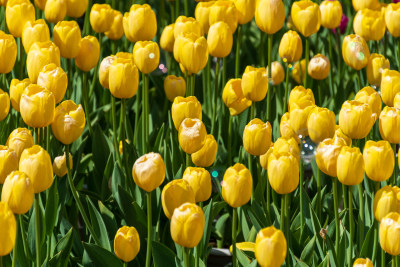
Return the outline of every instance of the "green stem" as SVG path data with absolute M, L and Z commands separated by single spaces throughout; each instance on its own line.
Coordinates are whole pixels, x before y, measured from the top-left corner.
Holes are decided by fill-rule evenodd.
M 217 102 L 217 98 L 219 89 L 219 85 L 218 80 L 219 82 L 219 76 L 220 62 L 218 58 L 217 57 L 216 67 L 215 78 L 215 82 L 214 99 L 212 109 L 213 114 L 212 115 L 212 121 L 211 134 L 214 135 L 215 133 L 215 124 L 216 118 Z
M 66 59 L 67 63 L 67 72 L 68 82 L 67 95 L 67 99 L 71 99 L 72 91 L 72 83 L 71 79 L 72 75 L 71 76 L 72 68 L 72 59 Z
M 88 80 L 87 79 L 87 72 L 83 72 L 82 85 L 83 95 L 83 99 L 86 116 L 87 123 L 90 135 L 93 137 L 94 135 L 90 117 L 90 110 L 88 97 L 87 84 Z
M 28 248 L 26 236 L 26 232 L 24 228 L 23 221 L 23 219 L 21 215 L 19 215 L 18 218 L 19 222 L 19 226 L 22 237 L 22 241 L 25 254 L 28 258 L 31 258 L 30 250 Z
M 356 71 L 358 79 L 358 88 L 357 92 L 361 90 L 362 89 L 361 74 L 361 70 L 357 71 Z
M 169 5 L 170 5 L 171 17 L 171 23 L 174 23 L 176 19 L 175 16 L 175 9 L 171 3 L 171 1 L 168 1 Z
M 283 106 L 283 110 L 282 115 L 286 113 L 287 111 L 288 100 L 287 97 L 288 99 L 289 82 L 289 67 L 287 63 L 286 68 L 286 73 L 285 90 L 284 101 Z
M 123 262 L 123 266 L 126 267 L 128 266 L 128 263 L 127 262 Z
M 285 233 L 285 196 L 283 195 L 281 195 L 281 208 L 280 221 L 281 219 L 280 224 L 280 230 Z
M 344 206 L 344 209 L 348 209 L 347 193 L 347 188 L 343 183 L 342 185 L 342 194 Z
M 305 71 L 304 76 L 305 78 L 304 83 L 304 87 L 307 88 L 308 82 L 307 84 L 308 80 L 308 68 L 310 53 L 309 43 L 310 43 L 309 37 L 306 38 L 305 59 L 306 59 L 305 66 Z
M 329 58 L 332 63 L 333 63 L 332 43 L 331 38 L 331 30 L 328 29 L 328 38 L 329 50 L 328 48 L 329 54 Z M 333 96 L 334 92 L 333 91 L 333 76 L 334 74 L 332 66 L 331 68 L 329 78 L 329 86 L 331 95 Z M 334 106 L 336 106 L 336 100 L 334 100 Z
M 237 228 L 237 223 L 238 217 L 237 212 L 237 208 L 233 208 L 232 228 L 232 266 L 235 267 L 237 266 L 236 246 Z
M 392 267 L 396 267 L 396 256 L 393 256 L 392 254 Z
M 272 87 L 272 83 L 270 83 L 271 78 L 272 66 L 272 50 L 273 40 L 273 36 L 274 35 L 270 34 L 268 36 L 268 70 L 267 74 L 268 78 L 268 86 L 267 97 L 267 101 L 266 105 L 267 105 L 266 115 L 266 119 L 267 121 L 271 121 L 271 103 L 272 91 L 270 87 Z
M 336 227 L 335 232 L 335 248 L 337 254 L 339 251 L 339 247 L 340 229 L 340 222 L 338 210 L 338 200 L 337 183 L 337 179 L 336 177 L 332 177 L 332 186 L 334 202 L 334 206 L 335 224 Z
M 228 166 L 232 166 L 232 120 L 233 120 L 232 116 L 229 115 L 229 119 L 228 134 L 228 148 L 227 146 L 228 152 Z
M 50 126 L 48 126 L 46 127 L 45 136 L 45 147 L 48 152 L 50 148 L 50 146 L 49 148 L 50 142 Z
M 227 70 L 226 57 L 222 59 L 222 66 L 223 64 L 222 69 L 222 87 L 224 87 L 226 83 L 226 74 Z
M 111 95 L 112 109 L 112 119 L 113 135 L 114 149 L 116 156 L 116 158 L 121 168 L 123 167 L 122 164 L 121 158 L 119 152 L 118 136 L 117 132 L 116 121 L 116 101 L 114 97 L 112 96 Z
M 268 175 L 267 171 L 265 171 L 266 187 L 266 200 L 267 210 L 266 210 L 268 218 L 269 218 L 271 222 L 271 219 L 270 207 L 271 205 L 271 187 L 269 182 Z
M 392 174 L 391 181 L 391 185 L 394 186 L 396 185 L 396 165 L 395 167 Z M 391 144 L 395 157 L 395 163 L 397 162 L 396 159 L 396 144 Z
M 353 193 L 352 186 L 349 186 L 348 188 L 349 200 L 349 218 L 350 232 L 350 236 L 348 256 L 348 265 L 351 266 L 352 266 L 352 252 L 353 248 L 354 232 L 354 227 L 353 208 Z
M 189 255 L 189 248 L 184 247 L 183 250 L 183 251 L 184 267 L 188 267 L 190 266 Z
M 318 219 L 319 217 L 322 222 L 321 212 L 322 210 L 321 195 L 321 177 L 322 173 L 320 169 L 318 169 L 317 178 L 317 213 Z
M 188 0 L 184 0 L 184 10 L 186 18 L 188 15 L 189 17 L 188 4 Z
M 386 266 L 386 256 L 385 252 L 381 247 L 381 265 L 379 266 Z
M 175 0 L 175 10 L 176 18 L 178 18 L 180 13 L 180 0 Z
M 17 257 L 17 252 L 16 254 L 17 250 L 18 243 L 19 229 L 19 216 L 22 216 L 17 214 L 16 215 L 16 227 L 17 231 L 16 240 L 13 251 L 12 266 L 13 267 L 17 266 L 16 265 Z
M 299 186 L 300 190 L 299 195 L 300 193 L 300 210 L 301 224 L 301 228 L 303 232 L 303 229 L 305 224 L 304 209 L 304 204 L 303 206 L 304 200 L 303 194 L 304 188 L 303 190 L 304 176 L 304 163 L 302 157 L 300 160 L 299 170 L 300 174 L 299 176 L 300 176 Z
M 134 133 L 134 137 L 133 144 L 137 149 L 137 145 L 136 143 L 138 134 L 140 129 L 141 129 L 143 133 L 143 128 L 139 124 L 140 106 L 141 96 L 142 90 L 138 90 L 136 95 L 135 106 L 135 121 L 134 126 L 135 124 Z M 142 82 L 143 84 L 143 79 Z
M 22 79 L 23 77 L 23 69 L 24 65 L 23 58 L 23 49 L 24 49 L 22 45 L 22 38 L 17 38 L 18 42 L 18 50 L 19 56 L 18 54 L 19 60 L 19 78 Z
M 397 54 L 398 58 L 398 70 L 400 70 L 400 36 L 398 39 L 398 45 L 397 43 L 398 49 L 398 56 Z
M 323 105 L 323 100 L 321 87 L 321 83 L 320 81 L 316 81 L 317 88 L 318 94 L 318 101 L 320 106 L 322 107 Z
M 372 226 L 374 229 L 373 228 L 374 233 L 374 237 L 372 258 L 372 262 L 375 263 L 376 261 L 377 254 L 379 245 L 378 234 L 378 224 L 374 219 L 374 222 Z
M 40 199 L 39 198 L 39 194 L 35 194 L 34 204 L 35 208 L 35 234 L 36 258 L 36 266 L 41 266 L 41 262 L 40 255 L 41 255 L 40 248 L 41 247 L 40 240 L 40 208 L 39 203 Z
M 285 196 L 284 194 L 285 200 L 285 236 L 287 241 L 287 245 L 289 249 L 290 247 L 290 194 L 286 194 Z M 290 262 L 289 253 L 287 253 L 286 258 L 286 262 L 287 266 L 290 266 Z
M 85 36 L 89 34 L 89 18 L 92 5 L 92 0 L 89 0 L 88 6 L 86 12 L 85 11 L 85 16 L 83 28 L 82 36 Z
M 235 78 L 239 78 L 240 66 L 240 51 L 242 35 L 242 26 L 240 25 L 238 25 L 237 32 L 236 49 L 235 66 Z
M 186 168 L 191 166 L 191 156 L 190 155 L 186 153 Z
M 3 256 L 0 256 L 0 267 L 3 267 Z
M 211 77 L 210 79 L 211 71 L 211 58 L 210 56 L 207 62 L 206 71 L 206 86 L 208 94 L 209 96 L 211 92 Z M 213 112 L 209 109 L 211 108 L 210 98 L 207 98 L 207 104 L 208 102 L 207 109 L 210 113 Z
M 364 241 L 364 228 L 365 216 L 364 197 L 364 192 L 363 187 L 361 182 L 358 186 L 359 201 L 360 209 L 360 214 L 359 233 L 359 242 L 358 247 L 361 248 Z
M 146 194 L 147 200 L 147 238 L 147 243 L 146 262 L 146 267 L 150 267 L 151 266 L 152 246 L 152 209 L 151 192 L 147 192 L 147 196 Z
M 147 153 L 148 148 L 149 144 L 148 141 L 149 143 L 149 84 L 148 75 L 146 74 L 144 74 L 144 90 L 143 94 L 144 118 L 143 118 L 145 126 L 144 143 L 143 142 L 144 149 L 144 153 Z

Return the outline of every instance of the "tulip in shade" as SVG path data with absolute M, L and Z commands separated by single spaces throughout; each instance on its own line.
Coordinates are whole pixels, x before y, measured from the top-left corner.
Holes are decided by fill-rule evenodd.
M 123 16 L 121 12 L 116 10 L 113 10 L 113 22 L 109 30 L 105 32 L 105 34 L 109 39 L 113 40 L 117 40 L 121 39 L 124 34 L 123 23 Z
M 195 16 L 196 20 L 200 23 L 203 29 L 203 33 L 206 34 L 207 34 L 210 26 L 209 21 L 210 8 L 217 1 L 209 1 L 207 2 L 201 2 L 197 3 L 195 10 Z
M 54 174 L 58 176 L 58 177 L 62 177 L 66 175 L 67 173 L 66 154 L 65 152 L 62 156 L 59 156 L 54 159 L 53 164 L 53 168 Z M 71 154 L 69 152 L 69 164 L 71 170 L 73 167 L 73 159 Z
M 117 257 L 125 262 L 129 262 L 133 260 L 139 252 L 140 248 L 140 238 L 138 233 L 135 227 L 122 226 L 124 227 L 119 228 L 115 236 L 114 241 L 114 251 Z
M 67 4 L 67 16 L 75 18 L 79 18 L 79 17 L 83 16 L 88 6 L 88 0 L 65 0 Z
M 178 77 L 174 75 L 168 75 L 164 80 L 164 91 L 167 97 L 170 102 L 174 102 L 174 99 L 179 96 L 183 97 L 185 96 L 186 88 L 186 83 L 184 78 L 182 77 Z
M 298 136 L 295 131 L 291 128 L 290 115 L 290 114 L 291 113 L 287 112 L 282 116 L 280 124 L 280 133 L 282 138 L 288 139 L 293 138 L 294 138 L 299 144 L 300 140 Z
M 0 89 L 0 121 L 4 120 L 8 115 L 9 114 L 10 106 L 10 98 L 8 94 L 7 93 Z
M 178 137 L 179 143 L 182 149 L 185 153 L 190 154 L 194 153 L 200 150 L 204 146 L 206 139 L 207 134 L 205 126 L 202 121 L 198 119 L 186 118 L 182 122 L 179 128 Z
M 283 82 L 283 81 L 285 77 L 285 72 L 282 65 L 277 61 L 275 61 L 271 63 L 272 65 L 271 74 L 271 78 L 270 82 L 274 85 L 278 85 Z M 268 74 L 268 67 L 269 69 L 268 65 L 266 69 L 266 70 Z
M 390 187 L 392 186 L 385 186 L 379 190 L 375 193 L 373 204 L 373 210 L 375 219 L 379 222 L 388 214 L 391 212 L 397 212 L 398 210 L 398 202 L 396 192 Z
M 195 194 L 188 181 L 181 179 L 177 179 L 170 182 L 163 188 L 161 196 L 163 210 L 167 218 L 171 219 L 173 215 L 175 209 L 180 207 L 183 203 L 195 203 Z
M 175 40 L 174 33 L 174 24 L 170 24 L 163 29 L 160 39 L 160 48 L 168 52 L 173 52 L 174 44 Z
M 206 137 L 205 143 L 203 147 L 199 150 L 191 155 L 192 162 L 197 166 L 202 167 L 209 167 L 214 163 L 217 153 L 217 143 L 213 135 L 209 134 Z
M 251 106 L 252 102 L 252 101 L 246 98 L 243 93 L 242 86 L 242 79 L 230 79 L 225 86 L 223 92 L 222 97 L 223 101 L 225 104 L 229 109 L 231 116 L 235 116 L 241 113 L 246 109 Z

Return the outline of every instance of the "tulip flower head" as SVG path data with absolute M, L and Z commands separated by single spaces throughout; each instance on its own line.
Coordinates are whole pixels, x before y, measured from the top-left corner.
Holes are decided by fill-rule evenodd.
M 183 203 L 195 203 L 195 194 L 188 181 L 183 179 L 177 179 L 170 182 L 163 188 L 161 196 L 163 210 L 167 218 L 171 219 L 173 215 L 175 209 L 180 207 Z
M 133 260 L 139 252 L 140 248 L 140 238 L 138 233 L 135 227 L 122 226 L 124 227 L 119 228 L 115 236 L 114 241 L 114 251 L 117 257 L 125 262 L 129 262 Z
M 15 217 L 12 211 L 9 207 L 7 203 L 3 202 L 0 202 L 0 236 L 2 236 L 2 241 L 0 244 L 0 256 L 5 256 L 9 254 L 13 249 L 16 242 L 17 226 Z
M 136 160 L 133 166 L 132 173 L 133 178 L 136 185 L 147 192 L 151 192 L 162 184 L 165 178 L 166 169 L 164 161 L 160 154 L 151 152 L 140 157 Z
M 258 263 L 263 267 L 277 266 L 281 266 L 285 260 L 287 252 L 287 244 L 286 239 L 282 231 L 275 228 L 274 226 L 270 226 L 261 230 L 257 235 L 256 239 L 255 248 L 255 255 Z

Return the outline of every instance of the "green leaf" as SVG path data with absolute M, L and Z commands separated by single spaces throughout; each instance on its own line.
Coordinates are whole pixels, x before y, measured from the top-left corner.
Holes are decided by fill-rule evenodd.
M 99 246 L 92 244 L 87 243 L 83 243 L 84 248 L 87 253 L 88 256 L 95 266 L 110 266 L 114 267 L 123 266 L 121 261 L 111 252 Z
M 164 128 L 165 124 L 163 123 L 157 135 L 156 140 L 153 146 L 153 150 L 154 152 L 158 152 L 159 153 L 161 149 L 161 143 L 164 138 Z
M 358 257 L 371 257 L 370 255 L 374 254 L 373 253 L 373 247 L 377 244 L 371 245 L 375 241 L 373 240 L 374 236 L 375 224 L 373 224 L 367 233 L 366 237 L 365 238 L 360 252 L 360 256 Z
M 72 227 L 65 236 L 63 236 L 57 244 L 55 249 L 55 253 L 56 253 L 54 257 L 50 259 L 49 264 L 51 266 L 63 267 L 68 265 L 69 257 L 70 252 L 71 252 L 73 241 L 73 233 L 74 229 Z
M 237 259 L 242 266 L 248 266 L 251 262 L 251 260 L 240 250 L 236 248 L 237 255 Z
M 98 201 L 98 203 L 101 215 L 103 219 L 107 229 L 107 231 L 109 234 L 109 238 L 114 238 L 114 236 L 118 229 L 117 223 L 114 214 L 100 201 Z
M 105 167 L 107 163 L 107 161 L 110 155 L 110 148 L 106 137 L 100 127 L 99 124 L 96 124 L 92 143 L 92 148 L 93 158 L 95 165 L 96 168 L 99 174 L 104 174 Z
M 154 261 L 154 265 L 155 267 L 174 266 L 175 264 L 175 258 L 176 256 L 174 252 L 163 244 L 159 242 L 155 241 L 152 241 L 153 257 Z
M 316 238 L 317 232 L 313 237 L 307 244 L 301 254 L 301 255 L 300 259 L 304 261 L 305 263 L 310 264 L 311 264 L 312 258 L 313 252 L 314 254 L 314 249 L 316 241 L 317 236 Z
M 58 217 L 58 210 L 59 196 L 57 188 L 57 179 L 54 179 L 53 185 L 50 188 L 47 192 L 47 197 L 45 211 L 45 217 L 46 235 L 49 235 L 53 230 Z
M 90 216 L 91 223 L 95 233 L 100 240 L 102 246 L 106 249 L 110 251 L 111 251 L 111 248 L 105 224 L 100 214 L 94 205 L 89 197 L 87 195 L 86 199 L 88 203 L 88 208 Z

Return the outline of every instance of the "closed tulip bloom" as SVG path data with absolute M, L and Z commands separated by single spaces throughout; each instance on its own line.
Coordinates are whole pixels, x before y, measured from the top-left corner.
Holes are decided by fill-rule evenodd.
M 303 86 L 299 85 L 301 86 L 297 86 L 291 90 L 289 97 L 288 103 L 289 111 L 291 110 L 293 105 L 296 104 L 296 107 L 305 108 L 305 107 L 315 105 L 315 99 L 313 93 L 311 89 L 305 89 Z
M 140 238 L 138 233 L 135 227 L 122 226 L 124 227 L 119 228 L 115 236 L 114 241 L 114 251 L 117 257 L 125 262 L 129 262 L 133 260 L 137 255 L 140 249 Z
M 203 29 L 203 33 L 206 34 L 207 34 L 210 26 L 209 20 L 210 8 L 213 4 L 214 6 L 215 1 L 209 1 L 207 2 L 201 2 L 197 3 L 195 10 L 195 16 L 196 20 L 200 23 Z
M 293 138 L 286 139 L 282 137 L 279 137 L 275 142 L 273 148 L 273 153 L 277 154 L 281 154 L 288 153 L 292 154 L 297 160 L 300 164 L 300 159 L 301 155 L 300 148 L 298 142 Z
M 223 101 L 228 108 L 231 116 L 235 116 L 241 113 L 246 109 L 251 106 L 252 102 L 252 101 L 246 98 L 243 93 L 242 86 L 242 79 L 230 79 L 226 84 L 223 91 L 222 97 Z
M 372 262 L 369 258 L 363 259 L 365 258 L 359 258 L 355 260 L 353 264 L 353 267 L 374 267 Z
M 17 56 L 17 46 L 14 37 L 11 35 L 3 33 L 5 32 L 0 31 L 0 56 L 3 60 L 0 61 L 0 73 L 4 74 L 7 73 L 11 72 L 14 66 Z
M 104 33 L 110 30 L 114 20 L 114 17 L 113 10 L 110 5 L 106 4 L 94 4 L 91 9 L 90 14 L 90 23 L 93 29 L 96 33 Z
M 343 39 L 342 50 L 342 55 L 345 62 L 348 66 L 356 70 L 360 70 L 367 66 L 370 54 L 368 46 L 364 38 L 358 35 L 352 34 L 347 36 Z
M 11 104 L 14 109 L 15 110 L 19 112 L 20 108 L 19 106 L 20 102 L 21 96 L 26 87 L 31 84 L 30 80 L 28 79 L 21 80 L 21 81 L 17 79 L 12 79 L 10 86 L 10 96 Z
M 231 207 L 236 208 L 240 207 L 248 203 L 251 197 L 252 193 L 253 185 L 253 181 L 251 173 L 244 165 L 240 163 L 236 163 L 235 165 L 228 168 L 225 172 L 222 183 L 222 196 L 225 202 L 227 202 Z
M 271 144 L 266 153 L 260 156 L 259 161 L 261 166 L 264 170 L 268 170 L 268 160 L 271 154 L 273 153 L 274 149 L 274 143 L 271 142 Z
M 190 154 L 194 153 L 200 150 L 204 146 L 206 139 L 207 134 L 206 129 L 202 121 L 198 119 L 186 118 L 182 122 L 179 128 L 178 137 L 179 143 L 182 149 L 185 153 Z
M 194 193 L 195 197 L 195 201 L 196 203 L 205 201 L 209 199 L 211 195 L 212 189 L 212 185 L 211 178 L 210 174 L 206 169 L 197 167 L 187 167 L 183 174 L 183 175 L 182 179 L 188 182 Z
M 165 78 L 164 83 L 164 91 L 167 97 L 170 102 L 174 102 L 175 97 L 179 96 L 183 97 L 185 95 L 186 89 L 186 83 L 184 78 L 182 77 L 178 77 L 174 75 L 169 75 Z
M 37 85 L 41 86 L 52 92 L 55 98 L 55 103 L 57 104 L 62 101 L 67 90 L 68 82 L 67 74 L 63 71 L 61 67 L 57 67 L 54 63 L 52 63 L 45 66 L 39 74 L 37 82 Z
M 292 73 L 292 77 L 295 81 L 298 84 L 302 84 L 304 80 L 306 70 L 305 65 L 305 59 L 303 59 L 299 62 L 296 62 L 293 67 Z
M 387 105 L 388 106 L 393 106 L 394 102 L 394 98 L 396 94 L 400 92 L 400 72 L 393 70 L 385 69 L 387 70 L 383 70 L 382 74 L 381 87 L 381 95 L 383 103 Z
M 202 118 L 202 108 L 200 103 L 195 96 L 183 97 L 179 97 L 181 96 L 175 98 L 171 108 L 172 117 L 175 128 L 178 130 L 183 120 L 187 118 L 199 119 L 200 121 Z
M 256 238 L 255 249 L 255 254 L 257 261 L 261 267 L 277 267 L 281 266 L 284 262 L 286 257 L 287 251 L 287 244 L 286 239 L 282 231 L 277 229 L 273 226 L 270 226 L 259 231 Z
M 269 122 L 264 123 L 264 122 L 257 118 L 255 118 L 248 123 L 245 128 L 243 134 L 243 145 L 245 149 L 248 153 L 252 155 L 259 156 L 265 154 L 269 148 L 271 144 L 272 132 L 272 128 Z
M 157 69 L 159 63 L 160 55 L 159 47 L 157 43 L 152 41 L 137 41 L 134 46 L 133 51 L 134 61 L 140 72 L 147 74 L 152 72 L 156 69 Z
M 105 57 L 102 61 L 99 68 L 99 79 L 100 83 L 104 88 L 109 89 L 109 73 L 110 67 L 116 58 L 116 56 L 112 55 L 111 56 Z
M 295 131 L 291 128 L 290 118 L 290 114 L 291 113 L 287 112 L 282 116 L 280 124 L 280 134 L 282 138 L 288 139 L 293 138 L 294 138 L 299 144 L 300 140 L 298 136 Z
M 394 107 L 399 109 L 400 107 L 400 93 L 398 93 L 395 95 L 394 102 Z
M 301 0 L 303 1 L 298 1 L 293 3 L 291 10 L 291 15 L 293 22 L 295 26 L 303 36 L 308 37 L 315 33 L 319 30 L 321 22 L 321 13 L 318 4 L 314 3 L 311 1 Z
M 400 188 L 396 186 L 392 186 L 392 190 L 395 192 L 397 199 L 397 205 L 398 209 L 397 212 L 399 212 L 400 210 Z
M 352 3 L 355 10 L 358 11 L 366 8 L 373 9 L 377 8 L 379 5 L 379 4 L 378 0 L 352 0 Z
M 239 16 L 238 11 L 233 1 L 227 0 L 219 0 L 221 1 L 217 1 L 210 7 L 209 20 L 209 24 L 210 26 L 219 21 L 222 21 L 228 24 L 231 29 L 231 30 L 233 34 L 236 30 L 238 22 L 238 18 Z
M 37 145 L 32 146 L 32 147 L 25 149 L 22 153 L 19 163 L 19 171 L 24 172 L 30 179 L 33 185 L 34 190 L 34 194 L 42 192 L 48 189 L 52 185 L 53 181 L 53 172 L 51 159 L 49 153 L 41 147 Z
M 99 42 L 97 38 L 89 35 L 90 36 L 86 36 L 80 40 L 80 49 L 78 54 L 75 58 L 75 63 L 78 68 L 83 71 L 87 72 L 94 68 L 98 63 L 100 56 L 100 46 Z
M 71 17 L 76 18 L 82 17 L 85 13 L 86 10 L 88 6 L 88 0 L 66 0 L 67 6 L 67 16 Z
M 371 107 L 367 104 L 362 103 L 355 100 L 350 101 L 345 101 L 343 104 L 339 114 L 339 124 L 344 134 L 348 136 L 352 139 L 362 139 L 366 137 L 370 131 L 377 118 L 377 114 L 372 112 Z
M 285 7 L 282 0 L 261 0 L 257 1 L 256 0 L 255 20 L 258 27 L 262 31 L 268 34 L 273 34 L 280 30 L 283 26 L 285 21 Z
M 218 58 L 222 58 L 227 57 L 230 53 L 232 49 L 233 43 L 233 36 L 229 25 L 222 21 L 220 21 L 213 24 L 209 29 L 207 40 L 208 48 L 210 55 Z
M 20 158 L 21 155 L 24 150 L 33 146 L 34 144 L 34 140 L 30 130 L 29 130 L 25 128 L 17 128 L 10 134 L 7 140 L 6 145 L 10 149 L 16 152 L 16 153 L 18 160 L 17 162 L 19 162 Z
M 393 37 L 400 37 L 400 22 L 399 24 L 400 18 L 400 3 L 390 3 L 385 10 L 385 20 L 386 26 Z
M 0 202 L 0 236 L 2 236 L 2 241 L 0 244 L 0 256 L 5 256 L 9 254 L 13 249 L 16 241 L 17 227 L 16 220 L 14 215 L 12 211 L 8 206 L 8 204 L 4 202 Z
M 132 174 L 135 184 L 139 186 L 142 189 L 148 192 L 151 192 L 162 184 L 165 178 L 166 169 L 165 164 L 160 154 L 151 152 L 144 155 L 138 158 L 133 165 Z
M 331 29 L 333 29 L 338 28 L 341 22 L 343 12 L 341 3 L 339 1 L 335 0 L 336 1 L 325 0 L 319 6 L 321 14 L 321 25 L 326 28 Z
M 174 34 L 174 24 L 170 24 L 163 29 L 160 39 L 160 48 L 168 52 L 173 52 L 175 39 Z
M 209 52 L 208 51 L 208 47 L 207 40 L 203 36 L 199 36 L 192 33 L 185 34 L 183 33 L 175 40 L 181 40 L 178 47 L 179 51 L 179 61 L 183 66 L 189 73 L 197 74 L 200 71 L 206 66 L 208 59 Z M 175 42 L 174 47 L 178 44 Z
M 10 208 L 14 214 L 24 214 L 29 211 L 32 206 L 34 197 L 34 190 L 32 182 L 26 174 L 20 171 L 14 171 L 8 175 L 4 183 L 1 195 L 1 201 L 7 203 Z
M 131 8 L 129 14 L 127 11 L 124 15 L 123 22 L 123 26 L 125 35 L 129 41 L 134 42 L 141 41 L 152 40 L 156 34 L 157 30 L 157 23 L 156 16 L 150 5 L 146 4 L 142 5 L 134 4 Z
M 309 106 L 302 108 L 295 103 L 294 102 L 291 106 L 290 111 L 290 123 L 291 127 L 296 134 L 304 137 L 309 135 L 308 130 L 308 118 L 311 113 L 316 106 L 315 105 Z
M 368 87 L 365 87 L 356 94 L 355 99 L 356 100 L 362 103 L 369 104 L 372 109 L 372 112 L 378 115 L 380 114 L 382 107 L 382 102 L 381 97 L 377 91 L 375 91 L 372 87 L 366 86 Z
M 272 153 L 268 160 L 268 178 L 272 188 L 279 194 L 287 194 L 293 192 L 297 187 L 299 183 L 299 162 L 293 154 L 289 153 Z
M 344 146 L 341 150 L 337 159 L 337 176 L 339 180 L 342 184 L 349 185 L 347 186 L 357 185 L 361 183 L 363 179 L 365 171 L 364 170 L 364 162 L 363 157 L 358 147 L 350 147 Z
M 283 82 L 283 81 L 285 77 L 285 72 L 282 65 L 278 61 L 274 61 L 273 63 L 272 61 L 271 77 L 271 81 L 274 86 L 278 85 Z M 266 69 L 266 70 L 268 74 L 268 67 L 269 69 L 268 65 Z
M 11 34 L 15 37 L 22 37 L 22 31 L 24 26 L 27 21 L 35 21 L 35 9 L 32 3 L 28 0 L 8 0 L 6 8 L 5 17 L 8 29 Z
M 34 5 L 41 10 L 44 11 L 47 0 L 34 0 Z M 0 0 L 0 2 L 2 1 L 4 0 Z
M 367 141 L 364 147 L 363 154 L 365 165 L 365 170 L 368 177 L 372 180 L 378 182 L 382 182 L 390 178 L 393 172 L 395 164 L 395 156 L 390 144 L 388 141 L 376 141 Z
M 51 125 L 52 130 L 55 137 L 61 142 L 66 145 L 70 144 L 77 140 L 81 135 L 84 129 L 86 121 L 85 113 L 81 105 L 77 105 L 71 100 L 66 100 L 61 103 L 55 110 L 54 120 Z
M 331 138 L 329 139 L 325 139 L 324 141 L 320 142 L 317 148 L 316 153 L 316 162 L 320 170 L 324 173 L 332 177 L 337 177 L 337 160 L 343 146 L 348 146 L 344 139 L 340 138 Z
M 35 21 L 27 21 L 25 24 L 23 28 L 22 35 L 22 43 L 24 47 L 26 53 L 28 53 L 33 43 L 38 42 L 43 42 L 50 41 L 50 33 L 49 28 L 44 19 L 39 19 Z
M 383 69 L 390 69 L 390 63 L 388 59 L 387 59 L 382 55 L 373 53 L 370 56 L 367 67 L 367 77 L 368 83 L 377 87 L 379 87 L 381 83 Z
M 32 83 L 36 83 L 39 74 L 43 67 L 53 62 L 56 66 L 60 66 L 60 50 L 53 42 L 49 41 L 47 42 L 37 42 L 32 45 L 27 56 L 26 67 L 27 65 L 27 70 L 29 78 Z
M 10 104 L 10 98 L 8 94 L 7 93 L 0 89 L 0 121 L 4 120 L 8 115 L 9 114 Z
M 358 35 L 362 36 L 366 41 L 373 40 L 377 41 L 382 39 L 385 33 L 386 29 L 384 17 L 384 13 L 379 10 L 375 11 L 370 9 L 363 9 L 359 10 L 354 18 L 353 24 L 354 32 Z
M 379 119 L 379 130 L 381 135 L 383 139 L 388 141 L 391 143 L 396 144 L 400 143 L 400 109 L 395 108 L 386 106 L 382 111 L 380 114 Z
M 209 134 L 206 137 L 205 143 L 203 147 L 199 150 L 191 155 L 192 162 L 197 166 L 202 167 L 210 167 L 214 162 L 216 157 L 217 151 L 217 143 L 213 135 Z
M 391 212 L 382 219 L 380 224 L 379 233 L 379 238 L 380 244 L 383 250 L 391 255 L 396 256 L 400 254 L 400 242 L 398 242 L 400 238 L 400 214 L 396 212 Z
M 192 17 L 180 16 L 176 19 L 174 27 L 174 37 L 176 38 L 182 33 L 193 33 L 199 36 L 203 35 L 203 30 L 201 24 L 194 18 Z
M 58 176 L 58 177 L 62 177 L 66 175 L 67 173 L 66 154 L 65 152 L 62 156 L 59 156 L 54 159 L 53 164 L 53 168 L 54 174 Z M 71 170 L 73 167 L 73 161 L 72 156 L 69 152 L 69 164 Z
M 113 40 L 117 40 L 121 39 L 124 34 L 123 23 L 123 16 L 121 12 L 116 10 L 113 10 L 113 22 L 109 30 L 105 32 L 105 34 L 109 39 Z
M 328 138 L 332 138 L 335 133 L 336 120 L 334 112 L 329 110 L 326 108 L 315 107 L 311 112 L 308 118 L 307 125 L 309 135 L 311 139 L 314 143 L 318 143 Z
M 328 77 L 330 73 L 330 63 L 329 58 L 321 54 L 316 54 L 310 61 L 308 67 L 308 74 L 314 79 L 318 80 L 322 80 Z
M 53 35 L 53 39 L 55 44 L 59 47 L 60 51 L 62 57 L 67 58 L 75 58 L 79 54 L 81 43 L 81 32 L 78 23 L 73 20 L 71 21 L 61 21 L 56 24 L 54 28 Z
M 139 82 L 139 76 L 137 67 L 133 64 L 132 60 L 128 59 L 120 58 L 116 58 L 113 62 L 109 68 L 109 88 L 111 93 L 114 97 L 123 99 L 132 98 L 136 93 L 138 88 Z
M 375 219 L 379 222 L 388 214 L 392 212 L 397 212 L 398 208 L 398 204 L 397 197 L 395 192 L 392 188 L 391 186 L 384 186 L 375 193 L 373 204 L 373 210 Z
M 284 34 L 280 42 L 279 49 L 279 55 L 285 63 L 286 62 L 291 63 L 300 60 L 300 59 L 302 55 L 302 41 L 298 33 L 290 30 Z
M 255 68 L 251 66 L 247 66 L 242 76 L 242 88 L 244 96 L 250 100 L 254 102 L 260 101 L 264 99 L 267 93 L 268 89 L 268 79 L 267 70 L 264 68 Z
M 171 236 L 174 242 L 185 248 L 192 248 L 198 245 L 202 238 L 204 232 L 205 222 L 205 217 L 202 209 L 198 206 L 194 204 L 189 203 L 185 203 L 180 206 L 176 208 L 171 219 L 171 226 L 170 228 Z
M 188 181 L 181 179 L 173 180 L 166 185 L 164 187 L 162 191 L 161 197 L 163 210 L 167 218 L 171 219 L 175 209 L 180 207 L 183 203 L 195 203 L 195 194 Z
M 67 0 L 47 0 L 44 12 L 46 20 L 52 23 L 57 23 L 63 20 L 64 20 L 65 17 L 67 13 Z
M 336 131 L 335 129 L 334 139 L 338 139 L 339 138 L 344 140 L 347 145 L 347 146 L 351 146 L 352 144 L 352 139 L 348 137 L 348 136 L 344 134 L 339 125 L 336 125 Z
M 242 25 L 245 24 L 246 24 L 252 20 L 255 15 L 256 2 L 258 1 L 254 0 L 234 0 L 234 2 L 238 12 L 238 23 Z
M 4 146 L 0 145 L 0 184 L 4 184 L 4 182 L 7 176 L 12 172 L 18 169 L 18 160 L 17 153 L 13 150 L 6 146 Z

